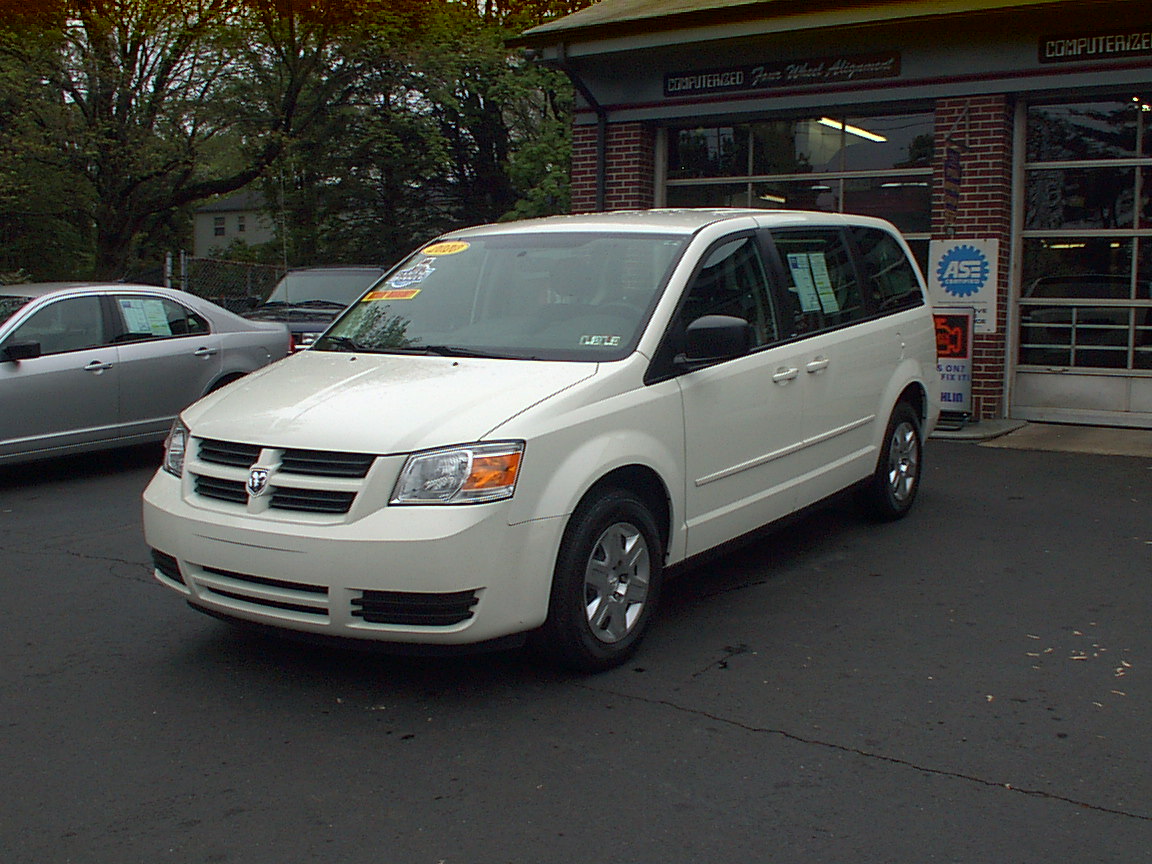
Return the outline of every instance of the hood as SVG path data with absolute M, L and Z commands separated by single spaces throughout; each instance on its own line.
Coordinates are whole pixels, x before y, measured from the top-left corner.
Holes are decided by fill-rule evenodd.
M 411 451 L 479 440 L 512 416 L 596 374 L 598 364 L 338 353 L 304 351 L 244 378 L 191 406 L 183 415 L 195 436 L 277 447 L 385 454 Z

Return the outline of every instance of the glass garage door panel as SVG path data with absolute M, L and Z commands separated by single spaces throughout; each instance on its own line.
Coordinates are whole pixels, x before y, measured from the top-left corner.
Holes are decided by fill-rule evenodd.
M 1020 418 L 1152 427 L 1152 105 L 1139 94 L 1113 92 L 1096 99 L 1027 107 L 1020 284 L 1017 311 L 1017 351 L 1012 413 Z

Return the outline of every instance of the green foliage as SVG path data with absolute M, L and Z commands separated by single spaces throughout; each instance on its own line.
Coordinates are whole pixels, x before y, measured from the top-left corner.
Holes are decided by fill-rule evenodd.
M 590 3 L 538 0 L 55 0 L 31 3 L 0 1 L 0 269 L 25 269 L 38 278 L 95 276 L 117 278 L 158 269 L 166 253 L 189 245 L 192 212 L 199 203 L 257 183 L 283 237 L 249 254 L 293 263 L 390 262 L 427 237 L 457 225 L 566 211 L 572 89 L 562 75 L 528 63 L 505 42 L 532 24 Z

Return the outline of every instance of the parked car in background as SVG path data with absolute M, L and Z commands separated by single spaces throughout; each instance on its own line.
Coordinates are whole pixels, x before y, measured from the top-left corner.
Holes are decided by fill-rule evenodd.
M 88 450 L 162 440 L 174 417 L 194 400 L 288 354 L 290 338 L 284 324 L 251 322 L 196 296 L 164 288 L 138 285 L 45 283 L 0 286 L 0 465 Z
M 311 348 L 191 407 L 174 423 L 163 464 L 144 494 L 144 525 L 157 579 L 199 609 L 220 617 L 320 635 L 425 645 L 506 644 L 528 634 L 568 666 L 591 671 L 621 663 L 634 651 L 653 617 L 665 567 L 684 562 L 848 487 L 855 487 L 869 512 L 883 519 L 898 519 L 911 509 L 920 483 L 922 443 L 939 415 L 935 328 L 920 274 L 903 239 L 889 223 L 864 217 L 765 210 L 671 210 L 583 215 L 482 226 L 449 234 L 417 251 L 345 312 Z
M 334 318 L 384 275 L 387 268 L 372 266 L 316 267 L 291 270 L 281 278 L 266 301 L 244 315 L 251 320 L 286 322 L 292 334 L 293 350 L 305 349 L 324 331 Z

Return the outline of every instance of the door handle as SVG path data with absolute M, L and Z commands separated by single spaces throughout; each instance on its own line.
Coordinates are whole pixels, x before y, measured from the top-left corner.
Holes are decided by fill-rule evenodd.
M 784 368 L 778 369 L 773 375 L 771 380 L 775 383 L 782 384 L 794 379 L 798 376 L 798 369 L 794 367 Z
M 84 367 L 83 366 L 84 371 L 99 373 L 108 369 L 112 368 L 113 364 L 102 362 L 98 360 L 93 360 Z
M 828 367 L 830 362 L 828 358 L 820 356 L 806 364 L 806 371 L 809 373 L 817 373 L 822 371 Z
M 209 357 L 218 353 L 218 349 L 205 347 L 201 347 L 194 352 L 194 356 L 201 357 Z

